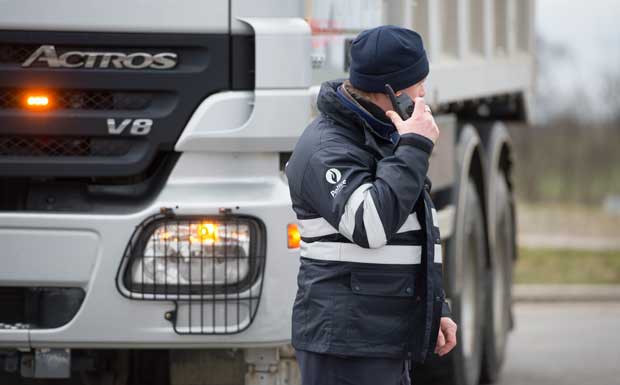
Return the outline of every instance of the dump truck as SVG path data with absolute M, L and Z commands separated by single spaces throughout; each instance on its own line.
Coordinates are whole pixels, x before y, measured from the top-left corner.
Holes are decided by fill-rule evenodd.
M 534 76 L 533 0 L 198 0 L 104 1 L 0 1 L 0 332 L 0 382 L 41 381 L 52 378 L 88 384 L 299 384 L 298 369 L 290 342 L 292 309 L 299 265 L 298 236 L 284 168 L 304 127 L 318 114 L 315 101 L 322 81 L 348 77 L 350 43 L 360 31 L 383 24 L 401 25 L 421 33 L 432 66 L 426 84 L 426 99 L 442 132 L 431 158 L 429 175 L 442 236 L 446 295 L 459 328 L 457 348 L 443 358 L 433 356 L 413 370 L 416 377 L 446 384 L 473 384 L 496 381 L 504 361 L 508 334 L 512 327 L 511 284 L 515 253 L 514 161 L 507 122 L 526 122 L 531 114 Z

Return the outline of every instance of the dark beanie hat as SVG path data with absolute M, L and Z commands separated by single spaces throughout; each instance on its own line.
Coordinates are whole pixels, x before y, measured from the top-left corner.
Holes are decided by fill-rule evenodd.
M 421 37 L 417 32 L 404 28 L 389 25 L 378 27 L 361 32 L 353 41 L 351 47 L 351 62 L 349 80 L 354 87 L 363 91 L 385 93 L 385 84 L 390 84 L 395 91 L 404 89 L 411 86 L 424 79 L 429 74 L 429 65 Z

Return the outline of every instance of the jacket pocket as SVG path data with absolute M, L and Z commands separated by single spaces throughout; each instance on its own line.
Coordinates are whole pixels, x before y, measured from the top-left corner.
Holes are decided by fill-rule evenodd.
M 364 295 L 385 296 L 408 297 L 412 297 L 414 289 L 414 281 L 412 273 L 398 273 L 394 272 L 390 273 L 386 272 L 380 273 L 364 271 L 353 271 L 351 274 L 351 288 L 355 294 Z
M 374 347 L 379 351 L 401 351 L 407 346 L 411 336 L 412 321 L 414 313 L 419 306 L 416 306 L 415 295 L 414 275 L 410 272 L 386 272 L 352 271 L 350 280 L 352 293 L 348 301 L 347 318 L 347 327 L 348 339 L 360 346 Z

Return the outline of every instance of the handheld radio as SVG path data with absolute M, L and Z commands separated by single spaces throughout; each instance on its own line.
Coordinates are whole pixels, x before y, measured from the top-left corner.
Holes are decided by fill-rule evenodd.
M 412 99 L 408 95 L 404 93 L 398 96 L 395 95 L 394 91 L 390 85 L 386 84 L 385 86 L 386 92 L 391 102 L 394 111 L 400 116 L 403 121 L 409 119 L 413 112 L 414 108 L 414 103 Z

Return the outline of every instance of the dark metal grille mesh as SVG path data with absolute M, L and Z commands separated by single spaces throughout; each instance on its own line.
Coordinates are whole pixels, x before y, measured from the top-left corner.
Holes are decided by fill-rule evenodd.
M 127 248 L 117 276 L 117 286 L 121 294 L 130 299 L 164 301 L 172 301 L 175 307 L 163 315 L 171 322 L 176 333 L 181 334 L 234 334 L 245 330 L 253 321 L 257 311 L 261 293 L 265 261 L 265 228 L 257 219 L 241 216 L 226 215 L 211 217 L 177 217 L 169 211 L 145 222 L 136 230 Z M 175 236 L 157 246 L 158 252 L 151 253 L 149 258 L 143 258 L 147 247 L 156 248 L 155 243 L 148 242 L 152 234 L 163 226 L 165 233 L 181 234 L 180 227 L 200 224 L 206 221 L 221 227 L 224 234 L 230 234 L 224 246 L 215 244 L 207 245 L 203 243 L 187 249 L 195 251 L 181 252 L 184 241 Z M 249 253 L 245 254 L 240 246 L 239 229 L 245 225 L 250 234 Z M 190 279 L 181 279 L 182 272 Z
M 122 156 L 128 153 L 132 146 L 132 141 L 124 139 L 89 138 L 81 137 L 50 137 L 28 136 L 0 136 L 0 156 L 55 157 L 80 156 L 84 157 L 89 156 Z
M 92 90 L 85 91 L 81 90 L 60 90 L 51 92 L 51 109 L 58 109 L 81 110 L 142 110 L 148 108 L 151 103 L 152 98 L 152 94 L 136 92 L 120 92 L 114 91 Z M 20 109 L 25 107 L 26 91 L 22 90 L 8 89 L 0 89 L 0 109 Z
M 22 63 L 40 46 L 36 45 L 12 44 L 0 44 L 0 63 Z

